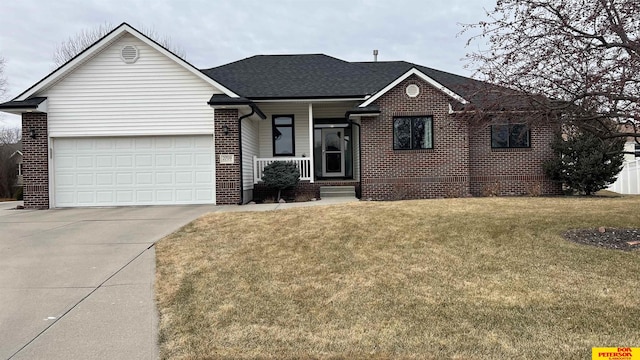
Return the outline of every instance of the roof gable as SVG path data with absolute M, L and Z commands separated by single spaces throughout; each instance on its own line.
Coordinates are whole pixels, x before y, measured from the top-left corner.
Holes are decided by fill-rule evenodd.
M 122 24 L 67 62 L 49 74 L 24 92 L 17 96 L 13 101 L 23 101 L 47 89 L 52 86 L 72 72 L 77 68 L 105 49 L 126 34 L 130 34 L 169 58 L 204 81 L 218 89 L 230 97 L 238 97 L 238 95 L 202 72 L 186 61 L 173 53 L 126 23 Z
M 401 75 L 382 89 L 369 98 L 359 106 L 364 108 L 370 105 L 379 98 L 395 87 L 410 76 L 414 75 L 420 78 L 437 89 L 441 91 L 450 97 L 463 104 L 469 103 L 468 101 L 445 86 L 422 72 L 413 66 L 412 68 L 407 71 Z

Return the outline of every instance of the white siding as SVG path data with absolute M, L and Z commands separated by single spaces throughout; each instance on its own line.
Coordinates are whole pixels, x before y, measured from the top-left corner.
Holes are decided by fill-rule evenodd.
M 309 136 L 309 123 L 308 104 L 304 103 L 272 103 L 266 104 L 257 104 L 261 110 L 265 113 L 268 119 L 260 121 L 259 132 L 259 157 L 273 157 L 272 126 L 272 115 L 294 115 L 294 124 L 295 156 L 300 157 L 304 155 L 310 157 Z
M 631 154 L 624 154 L 624 161 L 627 162 L 632 162 L 636 160 L 636 159 L 633 153 L 635 150 L 635 145 L 636 145 L 635 141 L 629 141 L 625 143 L 624 152 L 631 152 Z
M 336 119 L 341 118 L 345 118 L 345 113 L 349 110 L 354 108 L 359 104 L 356 102 L 343 102 L 339 103 L 313 103 L 313 114 L 315 119 L 330 118 Z
M 242 127 L 241 131 L 242 137 L 242 152 L 243 190 L 250 190 L 254 188 L 253 159 L 254 156 L 258 156 L 258 125 L 255 120 L 244 119 L 242 122 Z
M 209 134 L 213 134 L 213 110 L 206 104 L 212 94 L 221 92 L 154 49 L 132 36 L 128 33 L 40 95 L 48 97 L 48 112 L 49 136 L 54 137 L 83 136 Z M 125 64 L 120 57 L 120 49 L 126 45 L 134 45 L 138 48 L 140 56 L 134 64 Z

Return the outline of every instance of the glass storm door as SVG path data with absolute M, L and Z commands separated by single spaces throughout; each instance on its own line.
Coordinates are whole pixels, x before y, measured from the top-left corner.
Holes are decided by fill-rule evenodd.
M 326 128 L 322 130 L 322 173 L 323 177 L 344 177 L 345 171 L 345 158 L 344 154 L 345 150 L 344 129 L 342 128 Z

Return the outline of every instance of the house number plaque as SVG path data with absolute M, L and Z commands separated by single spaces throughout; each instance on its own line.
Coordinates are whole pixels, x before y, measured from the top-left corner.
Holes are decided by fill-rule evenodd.
M 234 154 L 220 154 L 219 157 L 219 163 L 222 164 L 234 164 Z

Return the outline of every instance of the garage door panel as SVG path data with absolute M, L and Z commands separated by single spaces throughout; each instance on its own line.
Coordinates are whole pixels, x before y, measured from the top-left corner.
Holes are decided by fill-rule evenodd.
M 98 185 L 105 186 L 114 185 L 114 174 L 110 173 L 97 173 L 96 176 L 96 184 Z
M 156 166 L 159 167 L 165 166 L 168 167 L 172 166 L 172 156 L 170 155 L 156 155 L 155 158 L 156 162 Z
M 174 199 L 173 194 L 173 189 L 165 189 L 163 190 L 157 190 L 156 194 L 158 202 L 163 203 L 172 203 Z
M 128 172 L 126 173 L 120 173 L 116 174 L 116 185 L 121 186 L 132 186 L 134 185 L 133 178 L 133 174 Z
M 97 204 L 102 205 L 108 205 L 114 203 L 114 191 L 96 191 L 96 200 Z
M 58 185 L 65 186 L 74 186 L 75 184 L 75 178 L 73 174 L 62 174 L 56 177 L 56 182 Z
M 128 150 L 133 148 L 133 139 L 131 138 L 116 138 L 112 140 L 110 139 L 102 139 L 102 141 L 114 141 L 115 143 L 115 148 L 121 150 L 123 149 Z
M 137 173 L 136 176 L 136 185 L 153 185 L 153 173 L 149 172 L 144 172 L 146 173 Z
M 104 138 L 54 139 L 54 196 L 56 206 L 94 206 L 214 203 L 214 163 L 213 138 L 209 136 L 176 136 L 172 137 Z
M 189 149 L 193 147 L 193 139 L 188 137 L 183 137 L 179 138 L 175 138 L 175 148 L 178 149 Z
M 77 194 L 77 202 L 81 205 L 90 205 L 95 203 L 95 192 L 91 191 L 78 191 Z
M 213 165 L 212 162 L 212 158 L 211 156 L 207 156 L 203 154 L 196 154 L 195 157 L 195 164 L 198 166 L 209 166 Z
M 198 189 L 194 192 L 196 192 L 196 200 L 199 201 L 205 201 L 208 199 L 214 198 L 213 197 L 213 191 L 208 189 Z
M 145 202 L 152 202 L 153 200 L 153 191 L 149 190 L 139 190 L 137 191 L 136 192 L 136 201 L 144 203 Z
M 172 144 L 173 144 L 172 138 L 168 137 L 164 137 L 162 138 L 158 138 L 155 143 L 155 147 L 158 149 L 168 149 L 172 148 Z
M 105 138 L 107 139 L 96 139 L 95 144 L 95 148 L 101 150 L 111 150 L 115 148 L 114 140 L 110 138 Z
M 112 167 L 114 163 L 112 155 L 97 155 L 96 158 L 96 167 L 100 168 L 101 169 L 107 169 Z
M 177 189 L 176 192 L 176 197 L 179 201 L 190 202 L 194 200 L 193 197 L 193 190 L 189 189 L 185 189 L 181 190 L 182 189 Z
M 177 186 L 178 185 L 185 185 L 192 184 L 193 182 L 193 177 L 191 172 L 176 172 L 175 176 Z
M 88 156 L 77 156 L 76 159 L 76 167 L 79 168 L 91 168 L 94 166 L 93 163 L 93 159 L 95 158 Z
M 116 200 L 118 203 L 125 204 L 133 204 L 133 191 L 129 190 L 120 190 L 116 191 Z
M 92 173 L 85 173 L 81 174 L 77 174 L 77 183 L 75 183 L 79 186 L 90 186 L 94 185 L 94 174 Z
M 176 154 L 175 159 L 175 165 L 177 166 L 188 167 L 193 166 L 193 155 L 191 154 Z
M 156 184 L 161 185 L 167 185 L 172 184 L 174 183 L 173 174 L 174 173 L 166 172 L 160 172 L 156 173 Z
M 198 184 L 202 184 L 211 183 L 213 180 L 213 174 L 210 172 L 196 172 L 196 181 L 194 181 Z
M 138 149 L 152 149 L 153 147 L 153 143 L 152 138 L 136 138 L 135 141 L 135 148 Z
M 150 154 L 145 154 L 143 155 L 136 155 L 135 158 L 135 166 L 138 167 L 152 167 L 153 165 L 153 156 Z
M 75 198 L 75 193 L 72 191 L 58 191 L 55 196 L 56 200 L 56 204 L 58 204 L 61 206 L 71 206 L 76 203 Z
M 116 156 L 116 167 L 118 168 L 129 167 L 133 167 L 133 156 L 131 155 L 120 155 Z

